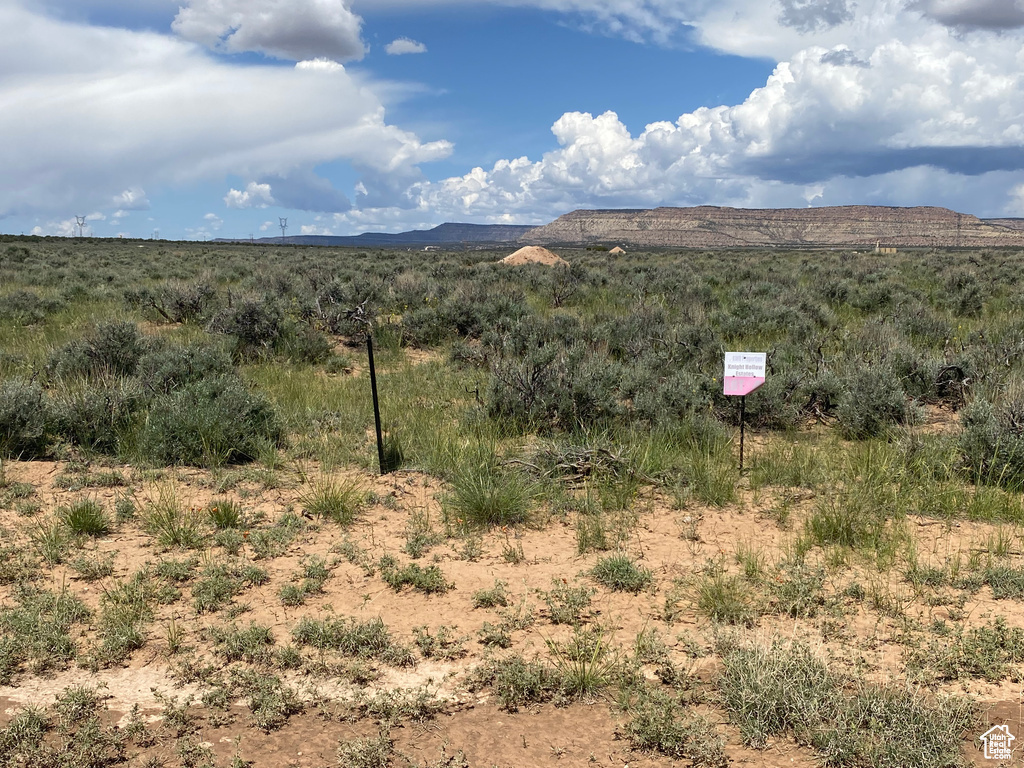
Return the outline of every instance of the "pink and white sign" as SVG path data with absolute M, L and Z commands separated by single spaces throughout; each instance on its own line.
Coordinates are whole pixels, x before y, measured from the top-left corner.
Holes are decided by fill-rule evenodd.
M 766 353 L 726 352 L 724 364 L 724 394 L 728 396 L 742 396 L 753 392 L 765 383 L 766 373 Z

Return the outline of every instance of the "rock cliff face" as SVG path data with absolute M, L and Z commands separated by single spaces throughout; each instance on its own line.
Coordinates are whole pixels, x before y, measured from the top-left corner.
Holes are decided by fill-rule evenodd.
M 523 236 L 519 242 L 531 244 L 609 244 L 639 247 L 678 247 L 723 248 L 778 246 L 846 246 L 873 247 L 879 240 L 883 246 L 983 247 L 988 246 L 1024 246 L 1024 230 L 1008 225 L 1008 220 L 985 221 L 971 215 L 934 207 L 903 208 L 875 206 L 848 206 L 790 209 L 744 209 L 701 206 L 690 208 L 659 208 L 651 210 L 579 210 L 562 216 L 550 224 L 534 229 Z

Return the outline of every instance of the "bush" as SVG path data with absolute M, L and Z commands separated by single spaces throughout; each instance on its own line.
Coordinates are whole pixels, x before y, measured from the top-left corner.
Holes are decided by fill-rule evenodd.
M 136 376 L 144 389 L 150 393 L 159 394 L 169 393 L 184 385 L 196 382 L 206 378 L 230 374 L 234 370 L 230 357 L 221 347 L 207 344 L 193 344 L 182 346 L 167 343 L 155 344 L 140 358 L 136 371 Z
M 1024 394 L 1015 393 L 998 408 L 983 400 L 976 400 L 966 407 L 962 413 L 961 421 L 963 429 L 958 440 L 958 447 L 964 467 L 975 481 L 1019 489 L 1024 483 Z
M 868 367 L 859 370 L 850 378 L 837 410 L 840 431 L 847 439 L 862 439 L 879 435 L 892 425 L 909 423 L 912 414 L 906 395 L 899 380 L 892 371 L 885 368 Z
M 52 354 L 47 366 L 48 373 L 59 378 L 97 378 L 105 376 L 130 376 L 134 374 L 140 359 L 147 350 L 149 344 L 135 323 L 124 321 L 100 323 L 84 340 L 71 342 Z
M 71 443 L 96 452 L 111 455 L 118 453 L 120 447 L 132 430 L 136 415 L 140 413 L 145 403 L 142 391 L 133 379 L 106 377 L 98 381 L 85 379 L 71 381 L 61 380 L 53 392 L 51 407 L 54 432 Z
M 42 388 L 39 384 L 21 379 L 10 379 L 0 383 L 0 457 L 30 459 L 37 458 L 45 453 L 48 443 L 48 411 Z
M 170 394 L 161 396 L 154 400 L 141 439 L 141 450 L 146 457 L 161 464 L 184 464 L 202 466 L 216 466 L 227 463 L 240 463 L 253 460 L 267 441 L 280 442 L 282 434 L 276 414 L 269 403 L 261 397 L 250 392 L 238 378 L 231 376 L 219 376 L 191 383 Z
M 235 356 L 242 359 L 260 358 L 269 353 L 278 341 L 282 334 L 284 318 L 279 309 L 266 301 L 250 299 L 240 303 L 235 307 L 224 310 L 214 317 L 209 326 L 209 330 L 230 335 L 235 337 Z
M 24 326 L 35 325 L 45 320 L 47 316 L 60 310 L 63 306 L 63 302 L 54 299 L 42 298 L 37 294 L 31 291 L 19 290 L 0 297 L 0 321 L 18 326 Z

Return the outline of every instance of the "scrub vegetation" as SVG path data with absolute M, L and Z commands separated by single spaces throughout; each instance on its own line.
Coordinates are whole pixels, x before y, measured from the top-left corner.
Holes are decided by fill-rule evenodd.
M 259 765 L 279 747 L 304 766 L 419 766 L 617 764 L 723 766 L 731 762 L 843 766 L 969 766 L 980 734 L 1018 710 L 1004 691 L 1024 677 L 1024 299 L 1022 251 L 919 251 L 885 255 L 848 251 L 561 252 L 570 266 L 499 266 L 504 251 L 414 252 L 158 242 L 0 238 L 0 698 L 0 765 Z M 721 395 L 724 351 L 766 351 L 768 383 L 746 400 L 746 467 L 737 468 L 738 403 Z M 387 474 L 380 476 L 365 346 L 374 337 Z M 478 741 L 500 719 L 511 738 L 486 746 Z

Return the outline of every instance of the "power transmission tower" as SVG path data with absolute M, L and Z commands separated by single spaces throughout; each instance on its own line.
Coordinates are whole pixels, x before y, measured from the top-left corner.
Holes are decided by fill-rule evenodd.
M 288 227 L 287 218 L 285 217 L 279 217 L 281 232 L 282 230 L 282 238 L 285 237 L 285 232 Z
M 79 231 L 79 237 L 83 237 L 84 226 L 86 222 L 86 216 L 76 216 L 76 221 Z

